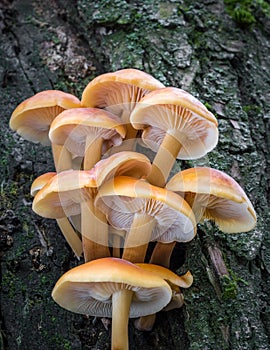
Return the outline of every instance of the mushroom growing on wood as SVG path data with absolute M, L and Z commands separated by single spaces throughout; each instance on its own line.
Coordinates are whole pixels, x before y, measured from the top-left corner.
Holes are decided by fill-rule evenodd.
M 156 313 L 166 306 L 171 301 L 171 288 L 165 280 L 157 275 L 147 271 L 129 262 L 122 259 L 112 258 L 104 258 L 95 260 L 84 264 L 74 268 L 65 273 L 57 282 L 52 292 L 53 299 L 62 307 L 70 311 L 77 313 L 100 317 L 112 317 L 112 334 L 111 349 L 116 350 L 120 349 L 124 350 L 128 350 L 128 322 L 129 318 L 135 318 L 146 315 Z
M 82 105 L 86 107 L 92 107 L 103 108 L 115 114 L 120 117 L 122 121 L 126 126 L 127 130 L 126 139 L 132 139 L 136 137 L 137 131 L 130 125 L 130 114 L 138 101 L 149 92 L 164 87 L 164 85 L 152 76 L 140 70 L 129 68 L 103 74 L 92 80 L 85 88 L 82 95 Z
M 147 247 L 149 242 L 159 239 L 168 241 L 181 240 L 185 242 L 189 241 L 195 236 L 196 228 L 196 222 L 192 211 L 188 204 L 182 198 L 171 191 L 151 185 L 145 181 L 123 176 L 118 176 L 102 185 L 98 192 L 95 202 L 97 207 L 105 213 L 110 224 L 118 229 L 127 231 L 124 246 L 123 258 L 132 262 L 144 262 Z
M 103 148 L 107 149 L 112 146 L 121 144 L 126 132 L 125 128 L 120 119 L 111 113 L 101 109 L 95 108 L 75 108 L 77 109 L 67 110 L 57 116 L 52 123 L 49 134 L 49 138 L 53 144 L 63 145 L 67 149 L 73 154 L 84 158 L 83 170 L 90 170 L 101 158 L 103 152 Z
M 74 229 L 67 217 L 63 216 L 64 217 L 58 218 L 56 220 L 58 225 L 61 231 L 67 242 L 75 254 L 78 259 L 82 254 L 83 249 L 82 248 L 82 243 L 81 239 L 77 233 Z M 50 172 L 43 174 L 34 180 L 31 187 L 31 194 L 33 197 L 46 185 L 47 185 L 56 174 L 55 172 Z
M 131 114 L 130 121 L 134 128 L 143 130 L 142 137 L 143 142 L 150 148 L 157 152 L 153 162 L 152 172 L 147 179 L 150 183 L 163 188 L 176 159 L 194 159 L 202 157 L 210 151 L 216 146 L 218 139 L 217 121 L 214 115 L 198 100 L 186 91 L 172 87 L 162 88 L 149 93 L 138 102 Z
M 207 167 L 197 167 L 184 170 L 173 176 L 167 184 L 166 188 L 177 193 L 182 195 L 191 207 L 194 213 L 197 223 L 203 220 L 208 219 L 214 221 L 222 232 L 229 233 L 237 233 L 250 231 L 256 226 L 256 214 L 250 201 L 244 191 L 234 179 L 222 171 Z M 152 254 L 151 262 L 156 263 L 163 261 L 165 256 L 169 257 L 174 246 L 168 247 L 157 244 Z
M 55 117 L 63 111 L 69 109 L 81 107 L 81 103 L 79 99 L 71 94 L 66 93 L 58 90 L 47 90 L 38 93 L 19 104 L 12 114 L 10 121 L 10 127 L 25 139 L 34 142 L 39 142 L 43 145 L 50 145 L 51 143 L 48 135 L 50 126 Z M 69 154 L 66 154 L 65 150 L 61 147 L 52 145 L 52 149 L 54 157 L 55 165 L 57 171 L 65 170 L 71 168 L 71 158 Z M 58 162 L 60 157 L 64 160 L 65 168 L 59 168 Z

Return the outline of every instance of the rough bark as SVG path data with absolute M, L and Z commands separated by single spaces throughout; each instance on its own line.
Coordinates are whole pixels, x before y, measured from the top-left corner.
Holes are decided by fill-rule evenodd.
M 225 171 L 236 179 L 246 191 L 255 207 L 258 217 L 258 225 L 252 232 L 236 235 L 225 235 L 210 225 L 200 226 L 197 237 L 190 243 L 176 246 L 171 267 L 178 273 L 190 269 L 194 276 L 194 285 L 184 292 L 186 304 L 182 309 L 159 313 L 154 330 L 148 333 L 136 331 L 130 321 L 130 349 L 202 349 L 265 350 L 270 348 L 270 229 L 269 215 L 270 111 L 269 77 L 270 33 L 269 5 L 255 1 L 252 7 L 247 9 L 254 18 L 249 24 L 247 15 L 233 18 L 222 1 L 124 1 L 55 0 L 48 3 L 40 0 L 6 0 L 0 2 L 0 40 L 1 170 L 0 231 L 1 263 L 1 349 L 27 349 L 110 349 L 110 334 L 99 320 L 70 313 L 62 309 L 52 301 L 50 294 L 56 280 L 68 269 L 79 263 L 65 243 L 54 221 L 40 218 L 32 212 L 29 191 L 32 181 L 36 176 L 54 169 L 50 149 L 23 140 L 9 129 L 8 124 L 11 113 L 20 102 L 37 92 L 48 89 L 59 89 L 73 93 L 79 97 L 86 84 L 96 75 L 126 67 L 133 67 L 147 71 L 167 85 L 178 86 L 191 92 L 207 105 L 218 118 L 220 134 L 218 147 L 206 157 L 197 161 L 177 163 L 175 169 L 203 164 Z

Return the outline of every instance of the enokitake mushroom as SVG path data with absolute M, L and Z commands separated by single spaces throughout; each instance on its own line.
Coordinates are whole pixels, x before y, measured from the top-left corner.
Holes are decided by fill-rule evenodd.
M 148 177 L 149 182 L 160 187 L 164 187 L 168 177 L 176 159 L 196 159 L 205 155 L 216 146 L 218 139 L 218 134 L 217 121 L 214 115 L 197 99 L 187 92 L 181 89 L 172 87 L 167 87 L 149 93 L 138 102 L 131 114 L 130 119 L 132 125 L 135 129 L 142 130 L 142 139 L 145 144 L 154 151 L 157 152 L 153 162 L 152 172 Z
M 123 258 L 132 262 L 144 262 L 146 252 L 149 242 L 159 239 L 163 241 L 170 241 L 180 240 L 186 242 L 190 240 L 195 236 L 196 230 L 196 225 L 195 218 L 191 209 L 187 203 L 182 198 L 171 191 L 151 185 L 146 181 L 125 176 L 118 176 L 101 186 L 96 197 L 95 204 L 99 209 L 105 213 L 110 224 L 118 229 L 127 231 L 124 246 Z
M 51 125 L 49 133 L 49 137 L 52 143 L 64 146 L 67 149 L 73 154 L 77 156 L 84 157 L 83 170 L 90 170 L 101 158 L 102 154 L 111 146 L 121 144 L 122 140 L 126 134 L 126 130 L 119 117 L 107 111 L 96 108 L 78 108 L 64 111 L 55 118 Z
M 150 314 L 156 313 L 165 307 L 171 301 L 171 288 L 165 280 L 161 277 L 145 270 L 125 260 L 116 258 L 104 258 L 102 259 L 97 259 L 74 268 L 65 273 L 57 282 L 52 292 L 53 299 L 62 307 L 72 312 L 100 317 L 107 317 L 112 318 L 111 350 L 115 350 L 119 349 L 128 350 L 129 346 L 128 341 L 128 326 L 129 318 L 135 318 Z
M 253 229 L 256 224 L 256 214 L 252 205 L 246 194 L 239 184 L 230 176 L 224 172 L 208 167 L 197 167 L 184 170 L 174 175 L 167 184 L 166 188 L 183 196 L 193 210 L 197 223 L 204 220 L 212 220 L 217 225 L 219 229 L 225 233 L 234 233 L 247 232 Z M 152 254 L 151 262 L 156 263 L 164 261 L 165 257 L 169 257 L 174 246 L 168 247 L 157 244 Z
M 50 140 L 48 136 L 50 126 L 55 117 L 63 111 L 69 109 L 81 107 L 81 103 L 79 99 L 73 95 L 59 90 L 46 90 L 36 94 L 20 103 L 13 112 L 9 124 L 11 129 L 15 131 L 25 139 L 33 142 L 40 143 L 45 146 L 51 144 Z M 57 171 L 65 170 L 72 167 L 71 156 L 61 147 L 54 145 L 52 145 L 54 160 Z M 65 168 L 60 167 L 59 162 L 59 158 L 62 158 L 62 164 L 65 164 Z
M 78 259 L 81 257 L 83 251 L 82 247 L 82 243 L 81 239 L 77 233 L 74 229 L 67 217 L 63 216 L 64 217 L 58 218 L 56 220 L 58 225 L 65 239 L 71 248 Z M 46 185 L 47 185 L 52 178 L 56 175 L 56 172 L 49 172 L 44 174 L 43 174 L 36 178 L 32 183 L 30 192 L 33 197 Z
M 138 101 L 149 92 L 164 87 L 163 84 L 149 74 L 137 69 L 130 68 L 126 69 L 123 69 L 113 72 L 103 74 L 93 79 L 86 87 L 83 92 L 81 102 L 84 107 L 92 107 L 103 108 L 115 114 L 120 117 L 122 121 L 126 126 L 127 130 L 126 139 L 132 139 L 136 137 L 137 131 L 130 125 L 130 114 Z

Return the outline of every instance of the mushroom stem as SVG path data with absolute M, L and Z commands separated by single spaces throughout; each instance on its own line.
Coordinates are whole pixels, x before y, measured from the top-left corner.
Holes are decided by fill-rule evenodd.
M 173 135 L 173 130 L 171 133 L 167 132 L 165 136 L 153 161 L 151 173 L 148 175 L 147 180 L 152 184 L 160 187 L 164 187 L 167 180 L 169 176 L 171 170 L 174 165 L 175 161 L 182 146 Z
M 130 307 L 131 302 L 133 295 L 133 291 L 122 289 L 113 293 L 112 298 L 112 329 L 111 350 L 129 350 L 128 337 L 128 327 Z
M 72 155 L 71 154 L 66 148 L 64 145 L 60 145 L 52 143 L 51 148 L 52 146 L 52 150 L 55 167 L 56 171 L 59 172 L 66 170 L 73 169 L 72 159 Z
M 81 203 L 81 227 L 84 256 L 86 262 L 92 260 L 110 256 L 110 252 L 108 246 L 108 226 L 105 215 L 97 208 L 94 205 L 94 201 L 92 198 L 88 200 Z
M 84 170 L 89 170 L 101 159 L 103 139 L 94 135 L 89 134 L 86 139 L 85 144 L 84 162 L 83 166 Z
M 157 242 L 151 256 L 149 263 L 163 266 L 167 268 L 171 267 L 170 266 L 170 261 L 171 255 L 175 246 L 176 242 L 166 243 Z
M 82 254 L 83 249 L 82 246 L 82 241 L 74 230 L 72 226 L 67 217 L 66 217 L 61 218 L 56 220 L 59 227 L 67 242 L 72 249 L 78 259 L 79 259 Z
M 122 257 L 124 259 L 134 263 L 144 262 L 148 244 L 151 238 L 151 234 L 154 228 L 156 223 L 152 216 L 144 214 L 140 214 L 136 213 L 134 217 L 132 224 L 125 240 L 124 251 Z M 144 242 L 144 244 L 141 243 Z

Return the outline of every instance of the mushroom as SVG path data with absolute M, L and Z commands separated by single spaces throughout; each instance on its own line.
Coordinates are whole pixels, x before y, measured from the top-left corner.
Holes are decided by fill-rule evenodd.
M 194 237 L 196 230 L 196 224 L 195 219 L 190 207 L 182 198 L 171 191 L 151 185 L 144 180 L 140 180 L 125 176 L 118 176 L 102 185 L 99 189 L 95 202 L 96 206 L 105 213 L 110 224 L 118 229 L 127 231 L 124 246 L 124 250 L 122 258 L 134 262 L 144 262 L 147 247 L 149 242 L 159 239 L 168 241 L 181 240 L 186 242 L 190 240 Z
M 210 151 L 216 146 L 218 139 L 217 121 L 214 115 L 198 100 L 186 91 L 172 87 L 162 88 L 149 93 L 138 102 L 131 114 L 130 119 L 132 126 L 136 129 L 143 130 L 142 137 L 143 142 L 150 148 L 157 152 L 153 162 L 152 172 L 147 179 L 150 183 L 163 188 L 176 159 L 194 159 L 202 157 Z
M 79 156 L 84 157 L 84 162 L 83 166 L 84 170 L 89 170 L 94 166 L 96 162 L 100 160 L 102 155 L 102 147 L 106 149 L 111 146 L 120 144 L 125 135 L 126 131 L 124 126 L 119 118 L 111 113 L 97 108 L 78 108 L 64 111 L 56 117 L 52 123 L 49 134 L 49 138 L 53 144 L 63 145 L 73 154 Z
M 244 191 L 234 179 L 225 173 L 221 171 L 207 167 L 197 167 L 184 170 L 173 176 L 167 184 L 166 188 L 183 196 L 193 210 L 197 223 L 205 219 L 213 220 L 216 223 L 220 230 L 226 233 L 233 233 L 246 232 L 252 230 L 256 224 L 256 214 L 250 201 Z M 152 254 L 151 263 L 161 263 L 167 256 L 166 261 L 168 261 L 174 246 L 167 247 L 157 244 Z
M 67 242 L 75 254 L 78 259 L 79 259 L 82 254 L 82 243 L 81 239 L 69 221 L 67 217 L 63 216 L 63 217 L 56 219 L 58 225 L 61 231 Z M 57 174 L 54 172 L 49 172 L 44 174 L 43 174 L 34 180 L 31 187 L 31 195 L 34 197 L 43 187 L 49 183 L 49 181 Z
M 69 109 L 81 107 L 81 103 L 79 99 L 71 94 L 66 93 L 58 90 L 47 90 L 38 93 L 19 104 L 12 114 L 10 121 L 10 128 L 15 131 L 25 139 L 34 142 L 39 142 L 43 145 L 50 145 L 51 143 L 48 136 L 50 126 L 55 117 L 63 111 Z M 55 165 L 57 171 L 65 170 L 71 167 L 71 159 L 69 154 L 66 154 L 62 147 L 52 145 L 52 149 L 54 157 Z M 58 161 L 60 157 L 65 160 L 61 163 L 67 164 L 65 169 L 59 168 Z
M 87 203 L 84 216 L 82 218 L 82 238 L 85 260 L 90 260 L 99 257 L 103 257 L 110 256 L 107 240 L 108 240 L 107 230 L 108 230 L 107 223 L 100 219 L 97 211 L 92 208 L 91 203 L 96 194 L 97 188 L 96 178 L 88 171 L 72 170 L 68 170 L 57 174 L 35 195 L 32 207 L 34 212 L 44 217 L 58 220 L 67 217 L 75 216 L 81 213 L 83 204 Z M 92 222 L 89 232 L 84 227 L 89 228 L 88 222 Z M 89 241 L 91 241 L 91 248 L 89 248 Z
M 184 170 L 173 176 L 166 186 L 166 188 L 184 195 L 185 199 L 191 206 L 195 215 L 197 223 L 205 219 L 213 220 L 216 223 L 220 230 L 226 233 L 232 233 L 247 232 L 253 229 L 256 224 L 256 214 L 252 205 L 246 194 L 239 184 L 231 177 L 227 174 L 221 171 L 207 167 L 197 167 Z
M 127 130 L 126 139 L 134 139 L 138 132 L 130 125 L 130 114 L 137 102 L 144 96 L 151 91 L 164 87 L 164 85 L 152 76 L 140 70 L 129 68 L 103 74 L 92 80 L 86 87 L 83 92 L 81 101 L 83 106 L 88 107 L 94 107 L 103 108 L 115 114 L 120 117 L 122 121 L 126 126 Z
M 72 312 L 100 317 L 112 317 L 112 325 L 111 348 L 114 350 L 119 349 L 128 350 L 128 322 L 129 318 L 135 318 L 146 315 L 155 313 L 159 311 L 168 304 L 171 299 L 171 289 L 167 282 L 162 278 L 135 265 L 122 259 L 112 258 L 104 258 L 89 262 L 74 268 L 65 273 L 57 282 L 52 292 L 53 299 L 62 307 Z

